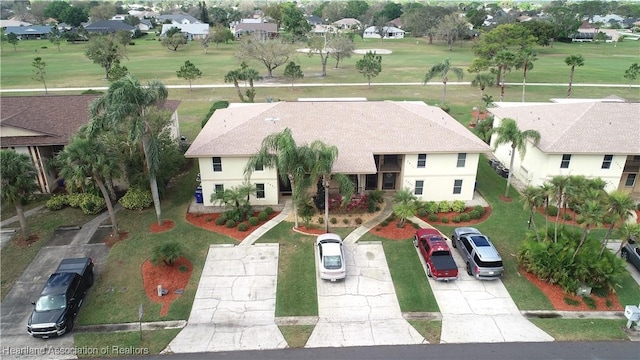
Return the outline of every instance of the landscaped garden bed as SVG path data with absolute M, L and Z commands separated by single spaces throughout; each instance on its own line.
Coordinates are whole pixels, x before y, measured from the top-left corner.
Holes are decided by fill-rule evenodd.
M 252 218 L 258 219 L 258 222 L 248 220 L 235 224 L 231 227 L 227 226 L 227 221 L 222 222 L 219 219 L 225 215 L 222 213 L 195 214 L 191 213 L 186 213 L 186 220 L 193 225 L 201 228 L 219 233 L 240 241 L 249 235 L 253 231 L 279 214 L 279 212 L 269 211 L 266 217 L 262 216 L 265 220 L 260 220 L 260 212 L 254 212 Z M 239 225 L 244 223 L 247 229 L 243 231 L 244 226 Z

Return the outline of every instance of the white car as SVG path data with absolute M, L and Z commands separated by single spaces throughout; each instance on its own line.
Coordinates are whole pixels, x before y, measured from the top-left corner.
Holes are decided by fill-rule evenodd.
M 339 235 L 331 233 L 319 235 L 316 242 L 319 259 L 319 275 L 321 279 L 334 281 L 346 278 L 346 269 L 343 250 L 343 242 Z

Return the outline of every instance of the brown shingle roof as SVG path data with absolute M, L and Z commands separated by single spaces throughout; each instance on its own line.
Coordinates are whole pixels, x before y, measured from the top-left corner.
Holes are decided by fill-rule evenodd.
M 310 143 L 316 140 L 338 147 L 339 154 L 333 170 L 344 173 L 376 173 L 373 154 L 448 153 L 466 152 L 471 153 L 490 152 L 490 147 L 441 109 L 416 102 L 371 101 L 367 102 L 282 102 L 246 105 L 217 110 L 186 152 L 185 157 L 234 156 L 248 156 L 257 152 L 263 139 L 268 135 L 290 127 L 297 144 Z
M 489 109 L 497 118 L 511 118 L 515 120 L 521 130 L 534 129 L 541 133 L 541 140 L 538 146 L 544 153 L 564 153 L 571 154 L 582 153 L 605 154 L 640 154 L 640 103 L 600 102 L 592 103 L 576 103 L 510 107 Z
M 0 137 L 1 147 L 18 146 L 40 146 L 63 145 L 68 144 L 72 135 L 84 124 L 89 123 L 89 104 L 100 95 L 44 95 L 42 96 L 5 96 L 0 99 L 0 126 L 16 128 L 40 134 L 39 136 L 22 136 Z M 180 104 L 180 100 L 166 100 L 164 108 L 172 112 L 176 110 Z

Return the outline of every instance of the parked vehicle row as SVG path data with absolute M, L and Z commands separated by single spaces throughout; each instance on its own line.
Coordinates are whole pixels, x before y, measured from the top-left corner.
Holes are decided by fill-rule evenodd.
M 441 235 L 439 231 L 435 229 L 421 229 L 416 232 L 413 241 L 414 246 L 418 248 L 420 253 L 425 261 L 427 270 L 427 276 L 431 277 L 436 280 L 447 281 L 458 279 L 458 268 L 452 256 L 448 245 L 446 241 Z
M 621 253 L 621 257 L 631 263 L 637 269 L 640 271 L 640 248 L 636 242 L 632 239 L 628 239 L 626 245 L 622 248 Z
M 498 252 L 487 236 L 483 234 L 475 228 L 471 227 L 460 227 L 455 229 L 451 237 L 454 248 L 457 248 L 465 264 L 467 273 L 477 279 L 488 280 L 500 278 L 504 272 L 504 268 L 502 260 Z

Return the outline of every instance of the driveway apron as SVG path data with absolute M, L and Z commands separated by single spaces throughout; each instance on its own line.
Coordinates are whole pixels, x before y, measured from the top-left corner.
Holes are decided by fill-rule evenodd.
M 305 347 L 333 347 L 412 344 L 428 343 L 402 316 L 383 249 L 382 244 L 378 242 L 366 242 L 354 244 L 345 244 L 345 261 L 347 269 L 346 280 L 334 282 L 317 279 L 319 319 Z M 318 257 L 316 248 L 316 269 L 318 266 Z
M 275 322 L 275 310 L 279 244 L 259 244 L 250 246 L 211 245 L 208 253 L 187 325 L 171 342 L 164 352 L 183 353 L 219 351 L 278 349 L 285 348 L 287 344 Z

